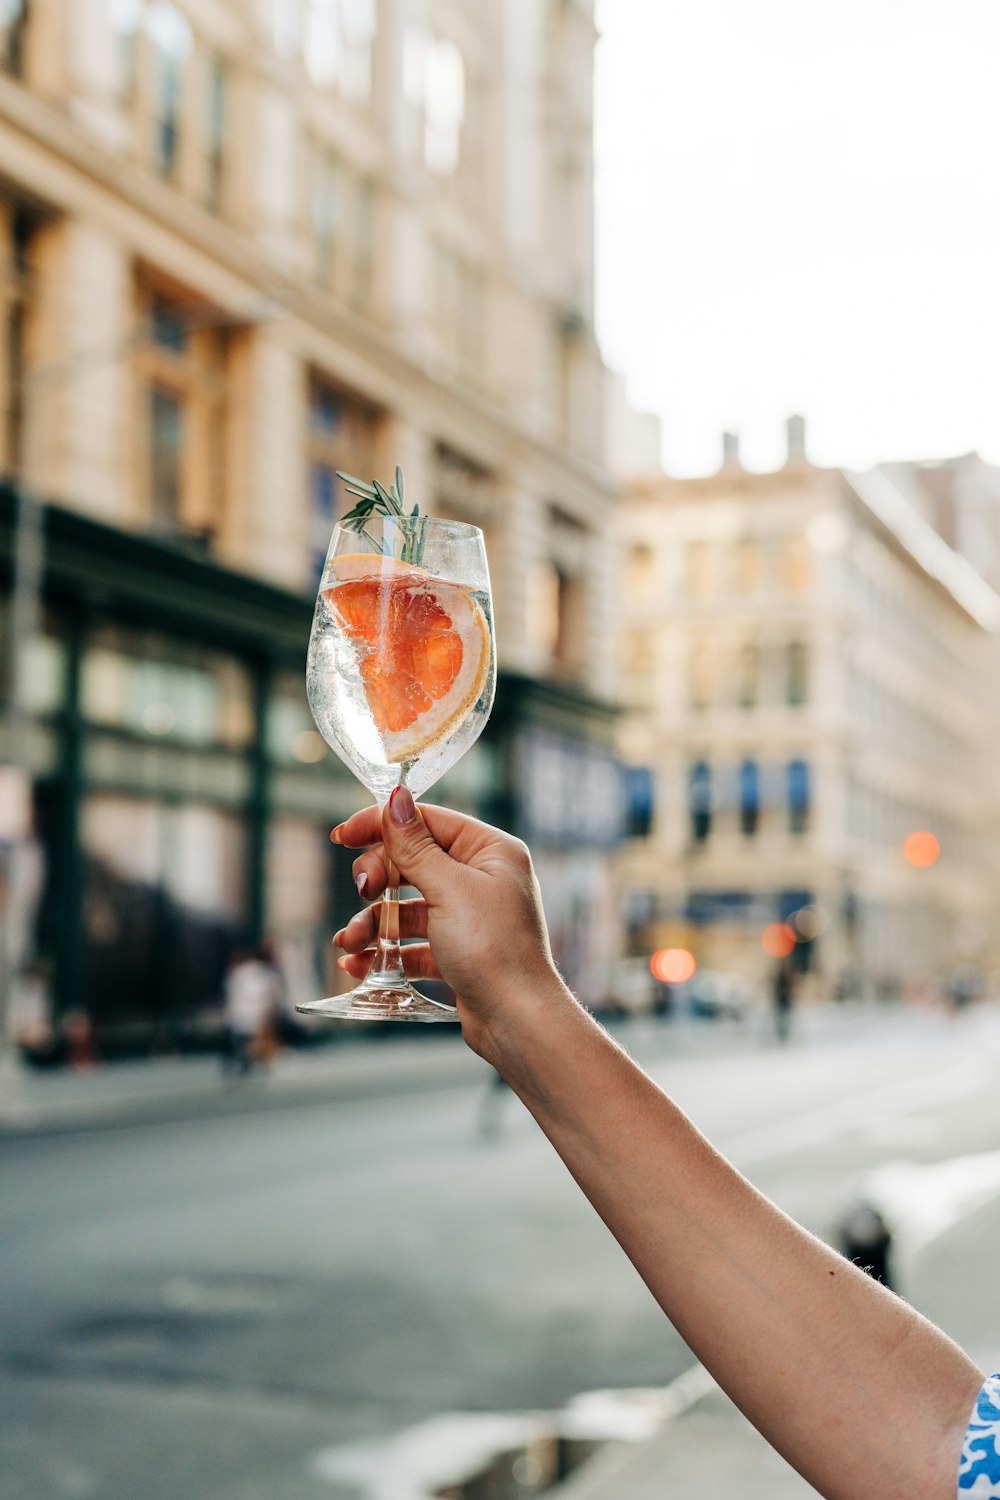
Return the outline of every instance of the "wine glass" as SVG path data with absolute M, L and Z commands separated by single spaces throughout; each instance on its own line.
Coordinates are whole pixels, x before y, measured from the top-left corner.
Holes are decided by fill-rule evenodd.
M 373 514 L 335 526 L 319 588 L 307 660 L 307 693 L 313 717 L 322 736 L 384 809 L 395 787 L 405 785 L 415 797 L 426 791 L 479 738 L 494 701 L 496 666 L 490 583 L 482 531 L 473 525 L 428 517 Z M 300 1004 L 299 1011 L 337 1018 L 376 1020 L 454 1021 L 456 1008 L 421 995 L 404 975 L 399 942 L 398 873 L 390 862 L 375 955 L 367 977 L 350 993 Z

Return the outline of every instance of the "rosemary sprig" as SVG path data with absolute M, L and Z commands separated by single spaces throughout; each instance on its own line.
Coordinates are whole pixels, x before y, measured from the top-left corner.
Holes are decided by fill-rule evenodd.
M 401 560 L 417 565 L 421 563 L 424 547 L 426 518 L 419 515 L 419 506 L 415 504 L 408 515 L 404 510 L 404 481 L 402 468 L 397 464 L 394 481 L 387 490 L 377 479 L 369 483 L 341 471 L 336 471 L 351 496 L 356 499 L 357 504 L 341 518 L 341 524 L 363 536 L 375 550 L 391 556 L 391 548 L 386 540 L 381 547 L 365 528 L 365 522 L 375 513 L 397 521 L 403 536 Z

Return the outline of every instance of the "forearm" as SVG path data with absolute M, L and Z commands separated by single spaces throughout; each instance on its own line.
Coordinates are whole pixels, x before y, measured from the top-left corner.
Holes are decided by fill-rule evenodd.
M 716 1152 L 685 1116 L 555 983 L 533 1007 L 520 1006 L 506 1029 L 489 1037 L 487 1055 L 527 1105 L 672 1322 L 707 1368 L 768 1438 L 829 1500 L 953 1500 L 961 1436 L 981 1377 L 960 1350 L 910 1308 L 780 1213 Z

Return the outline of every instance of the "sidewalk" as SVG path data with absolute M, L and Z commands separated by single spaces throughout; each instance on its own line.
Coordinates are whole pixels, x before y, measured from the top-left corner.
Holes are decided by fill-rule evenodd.
M 762 1438 L 699 1365 L 675 1382 L 675 1386 L 686 1386 L 675 1415 L 667 1420 L 654 1437 L 638 1444 L 617 1442 L 606 1445 L 571 1478 L 558 1487 L 559 1500 L 735 1500 L 816 1500 L 817 1494 Z
M 472 1085 L 485 1080 L 487 1067 L 463 1045 L 457 1033 L 444 1039 L 411 1040 L 395 1037 L 376 1042 L 359 1040 L 278 1055 L 269 1069 L 243 1078 L 224 1075 L 218 1056 L 148 1059 L 132 1062 L 102 1064 L 88 1071 L 57 1070 L 41 1073 L 20 1066 L 0 1077 L 0 1137 L 120 1124 L 151 1123 L 225 1113 L 376 1096 L 385 1092 L 404 1093 Z
M 279 1055 L 268 1072 L 241 1079 L 224 1076 L 217 1056 L 173 1057 L 103 1064 L 83 1073 L 65 1069 L 41 1072 L 11 1063 L 0 1070 L 0 1135 L 176 1119 L 306 1103 L 484 1084 L 490 1070 L 462 1044 L 457 1027 L 447 1027 L 448 1036 L 359 1038 Z M 609 1025 L 641 1064 L 653 1065 L 659 1056 L 695 1056 L 753 1047 L 771 1032 L 769 1017 L 762 1011 L 742 1027 L 680 1018 L 665 1022 L 649 1017 Z M 796 1015 L 794 1045 L 823 1046 L 862 1028 L 875 1034 L 891 1029 L 899 1033 L 943 1025 L 941 1015 L 897 1007 L 863 1007 L 817 1004 Z M 1000 1006 L 995 1002 L 981 1005 L 958 1023 L 1000 1027 Z

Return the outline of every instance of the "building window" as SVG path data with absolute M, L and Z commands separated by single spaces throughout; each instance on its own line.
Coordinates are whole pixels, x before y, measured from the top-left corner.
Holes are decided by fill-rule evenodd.
M 135 94 L 138 66 L 138 46 L 143 14 L 143 0 L 111 0 L 111 22 L 117 49 L 118 90 L 125 100 L 132 100 Z
M 786 649 L 786 702 L 788 706 L 802 706 L 808 701 L 809 689 L 809 654 L 808 647 L 804 642 L 797 641 L 788 643 Z
M 651 595 L 654 576 L 654 555 L 652 547 L 645 543 L 631 545 L 628 555 L 627 579 L 630 597 L 640 599 L 648 599 Z
M 435 250 L 435 289 L 436 323 L 440 353 L 450 371 L 475 378 L 482 376 L 485 311 L 485 297 L 482 273 L 464 257 L 439 243 Z
M 747 758 L 741 762 L 739 774 L 740 823 L 741 832 L 746 836 L 753 836 L 757 831 L 759 823 L 760 805 L 760 780 L 758 763 L 752 759 Z
M 326 148 L 318 148 L 314 155 L 312 209 L 312 229 L 316 259 L 316 277 L 325 288 L 332 289 L 334 281 L 337 255 L 338 183 L 338 165 L 333 153 Z
M 23 76 L 26 31 L 28 22 L 28 0 L 0 0 L 0 68 L 16 77 Z
M 229 87 L 227 66 L 220 53 L 212 53 L 207 62 L 207 90 L 205 146 L 205 192 L 207 205 L 214 213 L 222 210 L 224 202 L 224 160 L 226 133 L 227 100 Z
M 250 743 L 254 734 L 250 685 L 245 671 L 235 659 L 151 633 L 130 634 L 107 627 L 93 636 L 84 658 L 81 686 L 81 705 L 85 717 L 92 725 L 189 743 L 239 749 Z
M 193 45 L 192 29 L 186 16 L 177 7 L 157 1 L 148 9 L 146 25 L 153 52 L 153 85 L 152 112 L 154 128 L 153 155 L 155 168 L 164 178 L 172 179 L 178 174 L 180 158 L 180 127 L 185 66 Z
M 739 659 L 739 676 L 738 699 L 741 708 L 751 709 L 757 706 L 759 694 L 760 662 L 760 650 L 755 644 L 747 644 L 741 648 Z
M 701 541 L 689 542 L 686 553 L 686 592 L 692 600 L 703 602 L 709 598 L 711 593 L 711 557 L 709 545 Z
M 712 815 L 712 795 L 711 770 L 708 762 L 700 759 L 691 766 L 689 774 L 689 807 L 691 836 L 694 843 L 702 843 L 707 840 L 711 831 Z
M 376 25 L 376 0 L 307 0 L 303 41 L 306 68 L 313 81 L 321 87 L 336 87 L 347 99 L 363 101 L 370 97 L 372 89 L 372 59 Z
M 465 69 L 462 55 L 454 42 L 440 38 L 429 45 L 425 57 L 424 80 L 424 160 L 429 170 L 436 176 L 450 176 L 458 167 L 465 110 L 466 92 Z
M 790 537 L 784 544 L 782 560 L 785 590 L 792 596 L 801 597 L 809 592 L 812 582 L 812 574 L 811 559 L 808 545 L 804 537 Z
M 367 308 L 371 302 L 374 261 L 375 221 L 375 185 L 369 177 L 361 177 L 357 183 L 354 206 L 353 246 L 352 299 L 356 307 Z
M 182 399 L 174 392 L 153 384 L 149 390 L 150 466 L 150 495 L 152 520 L 161 528 L 172 529 L 178 525 L 181 511 L 184 416 Z
M 375 188 L 370 178 L 358 175 L 326 145 L 317 142 L 313 150 L 311 228 L 314 247 L 314 267 L 317 280 L 326 291 L 357 308 L 366 308 L 371 300 L 374 254 L 375 222 Z
M 711 706 L 714 697 L 715 679 L 714 669 L 715 661 L 710 648 L 699 645 L 691 649 L 688 660 L 688 705 L 694 710 L 703 711 Z
M 317 378 L 310 391 L 309 454 L 311 539 L 311 585 L 317 584 L 324 568 L 332 528 L 341 510 L 347 508 L 341 504 L 341 482 L 337 477 L 337 470 L 367 479 L 373 473 L 377 418 L 374 412 Z
M 787 764 L 788 828 L 791 833 L 798 835 L 804 833 L 808 826 L 811 801 L 810 768 L 806 762 L 796 758 Z
M 140 288 L 140 312 L 145 315 L 147 338 L 135 357 L 142 394 L 140 437 L 145 447 L 144 469 L 147 514 L 160 530 L 183 531 L 209 541 L 218 528 L 225 481 L 223 460 L 227 342 L 225 331 L 212 325 L 208 311 L 147 285 Z
M 646 838 L 651 834 L 654 820 L 655 798 L 655 778 L 652 770 L 646 767 L 625 767 L 622 772 L 625 808 L 625 836 L 632 838 Z
M 756 539 L 744 538 L 739 541 L 736 550 L 736 588 L 741 595 L 750 595 L 756 593 L 760 586 L 762 573 L 760 548 Z
M 24 209 L 9 202 L 0 201 L 0 474 L 14 478 L 20 471 L 23 416 L 23 386 L 25 374 L 25 329 L 30 283 L 29 259 L 33 222 Z
M 296 55 L 301 45 L 302 27 L 301 0 L 271 0 L 270 37 L 275 53 L 282 58 L 290 58 Z
M 542 669 L 561 677 L 575 676 L 581 669 L 583 650 L 581 636 L 583 625 L 584 580 L 568 573 L 555 562 L 545 561 L 535 565 L 529 574 L 528 603 L 528 638 L 538 646 Z M 642 647 L 635 671 L 642 672 Z

